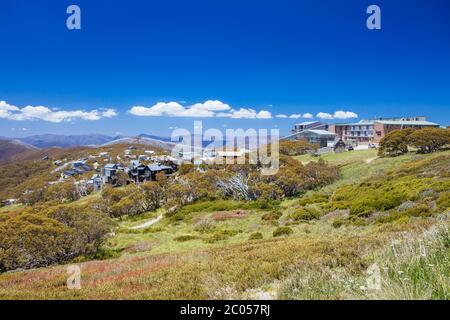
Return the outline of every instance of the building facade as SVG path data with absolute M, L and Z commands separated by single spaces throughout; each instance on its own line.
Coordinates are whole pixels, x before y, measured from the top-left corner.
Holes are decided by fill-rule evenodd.
M 373 143 L 379 143 L 384 136 L 390 132 L 397 130 L 401 130 L 409 128 L 412 129 L 420 129 L 428 127 L 439 127 L 439 124 L 434 123 L 427 121 L 425 117 L 419 117 L 415 118 L 390 119 L 378 120 L 374 122 L 374 134 Z
M 339 139 L 341 139 L 344 141 L 367 142 L 368 143 L 372 141 L 374 136 L 374 121 L 368 120 L 361 120 L 360 122 L 354 123 L 343 123 L 331 124 L 329 127 L 329 131 L 335 133 Z
M 379 143 L 384 136 L 390 132 L 396 130 L 402 130 L 408 128 L 415 129 L 419 129 L 427 127 L 439 127 L 438 124 L 427 121 L 425 117 L 405 117 L 403 118 L 388 118 L 384 119 L 382 118 L 371 120 L 362 120 L 356 123 L 351 123 L 333 124 L 329 126 L 329 131 L 335 133 L 338 138 L 346 142 L 352 141 L 360 143 Z

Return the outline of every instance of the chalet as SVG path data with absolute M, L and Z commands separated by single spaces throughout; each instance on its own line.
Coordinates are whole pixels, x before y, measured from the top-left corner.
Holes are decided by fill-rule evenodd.
M 102 171 L 103 183 L 113 183 L 114 179 L 114 177 L 119 169 L 119 166 L 116 164 L 106 164 Z
M 136 183 L 138 183 L 151 180 L 151 172 L 148 166 L 142 164 L 137 160 L 131 160 L 127 171 L 130 178 L 130 179 Z
M 152 164 L 148 166 L 141 163 L 137 160 L 134 160 L 130 162 L 127 172 L 131 180 L 136 183 L 140 183 L 146 181 L 152 181 L 156 180 L 156 174 L 163 172 L 167 175 L 172 174 L 174 170 L 172 167 L 158 164 Z
M 97 174 L 95 174 L 91 177 L 91 181 L 95 192 L 101 188 L 103 181 L 101 175 Z
M 54 165 L 59 165 L 63 162 L 60 160 L 56 160 L 55 162 L 54 160 Z

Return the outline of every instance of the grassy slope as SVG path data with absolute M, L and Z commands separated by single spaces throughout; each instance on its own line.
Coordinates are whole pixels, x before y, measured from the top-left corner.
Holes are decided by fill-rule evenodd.
M 395 224 L 383 226 L 346 226 L 336 229 L 327 221 L 322 220 L 293 225 L 294 234 L 286 238 L 272 238 L 276 226 L 260 219 L 265 211 L 251 209 L 245 211 L 246 217 L 214 222 L 211 212 L 194 212 L 187 219 L 175 223 L 167 218 L 142 231 L 130 231 L 129 227 L 138 225 L 154 217 L 160 213 L 150 213 L 138 218 L 130 218 L 119 222 L 120 227 L 117 233 L 105 246 L 105 250 L 122 253 L 120 258 L 82 263 L 82 291 L 68 291 L 65 286 L 66 270 L 64 266 L 4 274 L 0 276 L 0 298 L 195 298 L 262 298 L 266 297 L 295 298 L 408 298 L 407 290 L 398 290 L 390 295 L 384 292 L 378 296 L 370 295 L 364 290 L 348 290 L 332 281 L 337 276 L 333 273 L 342 271 L 342 277 L 353 283 L 360 283 L 368 265 L 375 260 L 372 253 L 404 230 L 416 235 L 436 223 L 436 219 L 415 220 L 408 224 Z M 344 178 L 320 191 L 330 193 L 340 186 L 362 180 L 370 176 L 378 175 L 404 163 L 450 153 L 448 152 L 423 156 L 411 154 L 396 158 L 376 159 L 376 151 L 371 150 L 325 155 L 324 159 L 341 167 Z M 199 233 L 194 226 L 203 218 L 213 219 L 214 227 L 209 232 Z M 282 202 L 284 210 L 283 220 L 297 200 L 293 199 Z M 255 231 L 262 232 L 264 240 L 248 241 L 248 237 Z M 301 290 L 306 286 L 298 279 L 309 279 L 315 289 L 311 291 Z M 227 234 L 230 230 L 234 232 L 210 244 L 209 239 L 216 234 Z M 196 236 L 192 240 L 180 242 L 174 239 L 188 235 Z M 315 161 L 316 157 L 300 156 L 299 161 Z M 398 283 L 391 283 L 393 289 Z M 449 293 L 445 290 L 441 296 Z

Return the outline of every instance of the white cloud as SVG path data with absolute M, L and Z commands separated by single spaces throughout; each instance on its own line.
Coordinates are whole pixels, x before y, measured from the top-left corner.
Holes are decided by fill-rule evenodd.
M 280 114 L 276 115 L 276 118 L 288 118 L 288 116 L 284 114 Z
M 214 112 L 208 109 L 213 108 L 224 108 L 221 105 L 213 101 L 208 101 L 202 104 L 197 104 L 190 107 L 185 107 L 177 102 L 159 102 L 151 107 L 135 106 L 130 109 L 129 112 L 130 113 L 137 116 L 158 116 L 181 117 L 214 117 Z
M 110 118 L 117 116 L 119 114 L 113 109 L 107 109 L 103 111 L 102 110 L 101 114 L 103 117 Z
M 316 115 L 317 118 L 322 119 L 327 119 L 329 120 L 333 119 L 333 115 L 328 113 L 320 112 Z
M 356 113 L 349 111 L 336 111 L 334 114 L 334 118 L 337 119 L 345 119 L 358 118 L 358 115 Z
M 272 114 L 269 111 L 263 110 L 261 111 L 257 114 L 256 118 L 261 119 L 270 119 L 272 118 Z
M 303 116 L 303 118 L 308 119 L 312 119 L 313 118 L 313 114 L 309 113 L 305 113 Z
M 237 119 L 243 118 L 250 119 L 268 119 L 272 118 L 271 112 L 264 110 L 258 111 L 248 108 L 232 109 L 229 105 L 217 100 L 208 100 L 203 103 L 199 103 L 189 106 L 183 106 L 177 102 L 159 102 L 152 107 L 136 106 L 132 107 L 129 111 L 129 113 L 137 116 L 158 116 L 181 117 L 225 117 Z
M 293 114 L 288 118 L 295 119 L 301 118 L 302 115 L 300 114 Z
M 72 121 L 76 119 L 89 120 L 98 120 L 102 118 L 109 118 L 117 116 L 117 112 L 113 109 L 93 110 L 89 111 L 79 110 L 59 110 L 61 109 L 54 110 L 44 106 L 28 106 L 21 108 L 9 104 L 4 101 L 0 101 L 0 118 L 19 121 L 32 120 L 39 120 L 57 123 L 68 121 Z
M 191 108 L 200 110 L 217 111 L 224 111 L 232 109 L 229 105 L 217 100 L 208 100 L 203 103 L 197 103 L 191 106 Z
M 238 119 L 242 118 L 247 119 L 252 119 L 256 118 L 257 113 L 254 109 L 246 108 L 241 108 L 238 110 L 232 110 L 231 114 L 231 118 Z
M 235 110 L 233 109 L 228 113 L 223 113 L 216 115 L 219 117 L 229 117 L 235 119 L 268 119 L 272 118 L 271 112 L 264 110 L 257 112 L 256 110 L 249 108 L 240 108 L 239 110 Z
M 321 112 L 320 111 L 317 115 L 317 118 L 324 119 L 332 120 L 333 119 L 345 119 L 358 118 L 358 116 L 356 113 L 349 111 L 337 111 L 333 114 Z

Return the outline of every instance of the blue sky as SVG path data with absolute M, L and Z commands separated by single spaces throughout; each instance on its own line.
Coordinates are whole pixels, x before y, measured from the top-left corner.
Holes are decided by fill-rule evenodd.
M 44 133 L 84 134 L 88 133 L 125 134 L 151 133 L 168 136 L 172 127 L 193 128 L 193 120 L 202 120 L 205 127 L 280 128 L 282 134 L 288 132 L 294 123 L 301 122 L 311 114 L 316 120 L 318 114 L 337 116 L 326 121 L 343 122 L 378 116 L 426 115 L 430 120 L 450 126 L 450 4 L 447 0 L 333 1 L 266 0 L 251 1 L 169 0 L 161 1 L 135 0 L 119 1 L 93 0 L 50 1 L 0 0 L 0 102 L 0 136 L 20 136 Z M 82 29 L 71 31 L 66 28 L 66 8 L 74 3 L 81 8 Z M 381 7 L 382 30 L 366 29 L 366 9 L 371 3 Z

